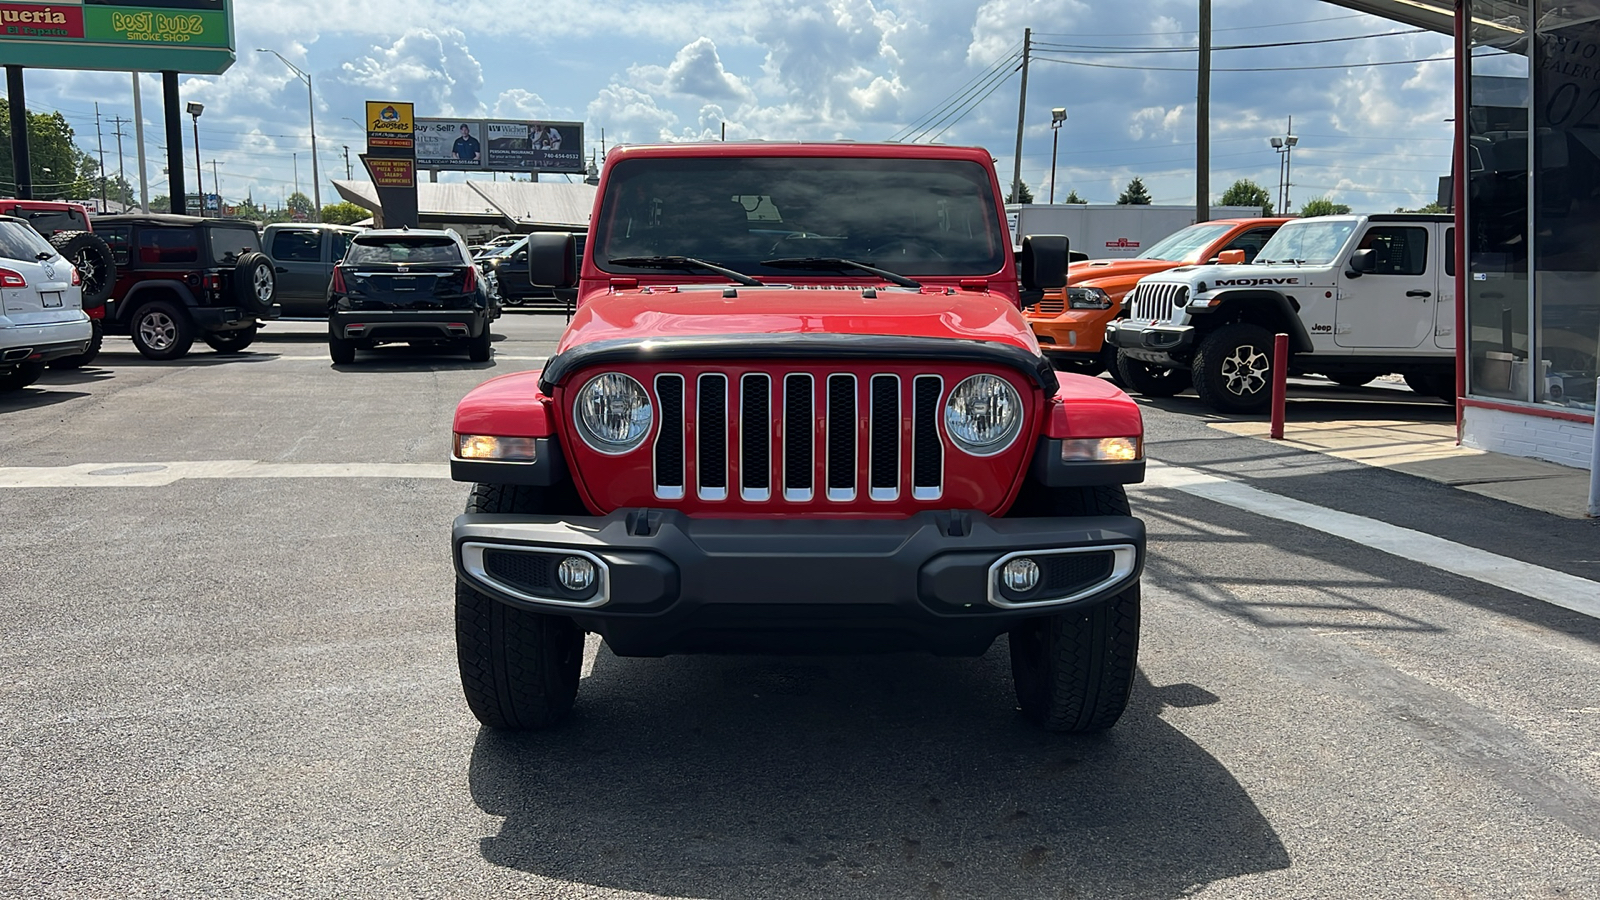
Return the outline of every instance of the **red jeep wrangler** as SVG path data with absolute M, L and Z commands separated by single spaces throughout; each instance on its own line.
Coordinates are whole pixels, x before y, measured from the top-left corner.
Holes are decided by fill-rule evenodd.
M 467 700 L 478 720 L 493 729 L 528 729 L 552 724 L 568 712 L 578 687 L 584 632 L 596 632 L 623 657 L 693 652 L 878 652 L 912 650 L 977 657 L 1008 633 L 1017 698 L 1024 715 L 1053 731 L 1094 731 L 1114 725 L 1126 705 L 1135 668 L 1145 530 L 1129 511 L 1123 485 L 1143 480 L 1142 423 L 1138 407 L 1107 381 L 1052 371 L 1020 310 L 1022 294 L 1063 287 L 1068 257 L 1066 238 L 1033 236 L 1013 255 L 991 159 L 984 149 L 921 145 L 717 144 L 618 148 L 608 156 L 579 272 L 570 235 L 533 234 L 528 262 L 533 283 L 578 290 L 578 311 L 544 370 L 497 377 L 469 393 L 455 412 L 452 477 L 475 485 L 453 532 L 459 665 Z

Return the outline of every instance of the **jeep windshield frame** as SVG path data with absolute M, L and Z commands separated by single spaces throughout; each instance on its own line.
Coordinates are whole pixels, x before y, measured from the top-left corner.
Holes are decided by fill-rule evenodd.
M 1189 264 L 1203 262 L 1204 251 L 1216 241 L 1233 229 L 1233 225 L 1208 223 L 1196 223 L 1173 233 L 1139 254 L 1134 258 Z
M 1288 222 L 1281 226 L 1258 253 L 1253 265 L 1301 265 L 1326 266 L 1337 260 L 1357 230 L 1357 220 L 1348 218 L 1317 217 Z
M 718 157 L 626 158 L 609 170 L 591 242 L 593 264 L 607 274 L 634 276 L 661 269 L 623 265 L 613 260 L 670 256 L 703 259 L 763 281 L 840 277 L 840 272 L 763 266 L 762 260 L 813 257 L 850 259 L 905 276 L 991 277 L 1005 270 L 1012 250 L 988 171 L 972 160 L 868 157 Z

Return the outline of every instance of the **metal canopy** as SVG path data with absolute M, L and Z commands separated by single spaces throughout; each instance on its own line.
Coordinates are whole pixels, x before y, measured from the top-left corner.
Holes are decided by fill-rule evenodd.
M 1449 0 L 1324 0 L 1333 5 L 1445 34 L 1454 34 L 1454 3 Z

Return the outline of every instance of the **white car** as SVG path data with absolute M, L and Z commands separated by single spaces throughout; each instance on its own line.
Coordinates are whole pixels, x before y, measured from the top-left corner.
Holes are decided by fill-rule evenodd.
M 37 381 L 50 360 L 85 353 L 92 338 L 91 320 L 82 308 L 81 282 L 77 270 L 27 223 L 17 218 L 0 216 L 0 392 L 19 390 Z

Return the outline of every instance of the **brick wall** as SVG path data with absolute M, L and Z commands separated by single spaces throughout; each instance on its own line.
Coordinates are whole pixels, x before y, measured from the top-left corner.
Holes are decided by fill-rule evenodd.
M 1467 407 L 1464 412 L 1463 445 L 1476 449 L 1510 455 L 1536 458 L 1587 470 L 1590 466 L 1594 426 L 1584 423 L 1519 414 L 1501 410 Z

